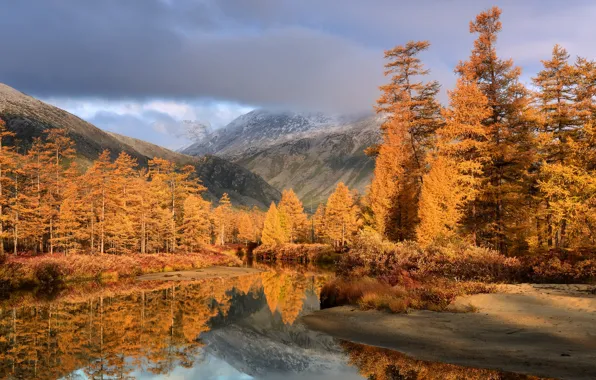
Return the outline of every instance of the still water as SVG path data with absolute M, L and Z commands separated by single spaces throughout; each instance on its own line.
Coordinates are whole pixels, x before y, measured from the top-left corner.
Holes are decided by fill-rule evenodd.
M 31 293 L 11 294 L 0 303 L 0 378 L 19 379 L 102 379 L 107 378 L 178 379 L 425 379 L 461 378 L 480 379 L 523 378 L 491 371 L 418 361 L 397 352 L 336 340 L 326 335 L 309 330 L 297 321 L 301 316 L 319 309 L 319 292 L 331 274 L 305 267 L 271 269 L 266 272 L 224 280 L 207 280 L 200 282 L 142 282 L 128 281 L 105 284 L 89 283 L 60 290 L 50 296 Z

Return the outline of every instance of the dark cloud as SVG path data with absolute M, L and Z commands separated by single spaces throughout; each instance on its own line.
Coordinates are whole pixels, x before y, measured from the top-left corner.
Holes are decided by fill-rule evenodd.
M 124 98 L 208 98 L 261 106 L 280 106 L 339 111 L 369 109 L 378 93 L 377 87 L 382 81 L 382 50 L 411 39 L 429 39 L 433 43 L 432 50 L 424 57 L 436 77 L 448 87 L 454 82 L 452 69 L 458 60 L 467 58 L 474 38 L 468 34 L 468 22 L 481 10 L 491 6 L 491 1 L 435 1 L 405 2 L 390 0 L 353 1 L 347 0 L 252 0 L 108 0 L 94 1 L 72 0 L 0 0 L 2 22 L 0 26 L 0 81 L 37 96 Z M 595 52 L 591 39 L 596 29 L 593 22 L 595 8 L 591 2 L 564 3 L 534 0 L 525 2 L 514 1 L 496 2 L 504 8 L 504 30 L 500 44 L 501 51 L 534 70 L 538 65 L 538 59 L 547 57 L 553 43 L 567 44 L 572 53 L 593 57 Z

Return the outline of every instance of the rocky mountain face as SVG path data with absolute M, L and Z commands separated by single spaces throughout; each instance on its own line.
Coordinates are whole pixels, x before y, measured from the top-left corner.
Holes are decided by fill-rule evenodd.
M 331 117 L 320 114 L 304 114 L 289 112 L 276 112 L 257 110 L 239 117 L 226 127 L 207 134 L 203 140 L 181 151 L 190 155 L 213 154 L 222 157 L 240 165 L 261 176 L 277 189 L 293 188 L 308 208 L 326 200 L 338 182 L 342 181 L 350 187 L 363 193 L 369 183 L 374 167 L 374 160 L 364 154 L 365 148 L 378 142 L 380 136 L 379 129 L 380 121 L 376 116 L 354 117 Z
M 139 140 L 106 132 L 83 120 L 61 109 L 47 104 L 0 83 L 0 117 L 7 123 L 7 128 L 16 134 L 15 142 L 25 150 L 36 137 L 43 137 L 45 130 L 53 128 L 65 128 L 74 141 L 78 160 L 85 166 L 94 160 L 106 149 L 110 150 L 112 157 L 116 158 L 123 151 L 135 158 L 141 166 L 146 166 L 149 159 L 156 157 L 167 159 L 181 165 L 194 165 L 198 175 L 208 189 L 206 197 L 213 200 L 219 199 L 224 192 L 228 192 L 233 203 L 240 205 L 267 207 L 271 201 L 279 201 L 280 193 L 259 176 L 240 166 L 221 158 L 209 156 L 191 157 Z

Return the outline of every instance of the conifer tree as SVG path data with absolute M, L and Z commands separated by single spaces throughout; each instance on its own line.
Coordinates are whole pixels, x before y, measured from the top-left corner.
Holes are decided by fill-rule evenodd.
M 210 242 L 210 235 L 211 229 L 209 217 L 211 206 L 210 202 L 203 200 L 200 196 L 194 195 L 189 195 L 184 202 L 184 216 L 182 226 L 182 243 L 187 252 L 196 252 L 197 248 Z
M 313 221 L 313 225 L 314 231 L 313 230 L 314 238 L 314 242 L 319 243 L 323 242 L 325 235 L 325 204 L 321 203 L 317 208 L 314 215 L 312 217 Z
M 285 240 L 285 236 L 280 222 L 280 218 L 277 207 L 273 201 L 265 217 L 261 240 L 264 245 L 274 245 L 283 243 Z
M 48 204 L 49 216 L 49 233 L 50 253 L 54 252 L 55 231 L 55 226 L 59 217 L 59 213 L 63 190 L 66 184 L 63 178 L 65 170 L 65 163 L 74 158 L 75 153 L 73 140 L 69 138 L 65 129 L 54 128 L 46 131 L 46 137 L 43 149 L 46 162 L 43 167 L 45 171 L 44 178 L 47 184 L 48 190 L 46 194 L 46 199 L 44 202 Z
M 334 247 L 339 250 L 345 247 L 351 240 L 353 235 L 357 230 L 358 226 L 357 209 L 354 203 L 354 199 L 347 186 L 340 181 L 333 193 L 329 197 L 325 210 L 325 224 L 326 234 L 333 243 Z
M 397 240 L 412 238 L 417 224 L 417 206 L 425 168 L 425 156 L 434 143 L 434 132 L 440 125 L 440 106 L 435 98 L 440 86 L 437 81 L 425 82 L 420 79 L 429 73 L 417 55 L 429 47 L 428 41 L 412 41 L 403 46 L 399 46 L 385 52 L 385 58 L 390 61 L 385 65 L 386 69 L 385 75 L 391 76 L 390 83 L 381 87 L 383 93 L 377 102 L 377 112 L 387 115 L 382 127 L 382 142 L 379 147 L 374 149 L 377 154 L 374 176 L 369 193 L 369 202 L 374 215 L 375 227 L 379 233 Z
M 6 140 L 14 136 L 14 133 L 6 129 L 6 124 L 0 117 L 0 255 L 5 254 L 4 243 L 4 239 L 9 236 L 6 226 L 7 222 L 10 217 L 6 212 L 9 202 L 9 189 L 13 183 L 10 174 L 15 164 L 12 147 L 7 146 Z
M 292 189 L 282 191 L 282 197 L 279 204 L 278 211 L 283 215 L 282 219 L 283 221 L 282 226 L 288 242 L 293 243 L 299 240 L 305 240 L 307 218 L 302 203 Z
M 420 225 L 417 231 L 417 238 L 424 246 L 437 239 L 449 239 L 457 233 L 468 237 L 476 245 L 476 226 L 479 222 L 476 215 L 477 197 L 481 187 L 483 173 L 482 169 L 489 159 L 486 155 L 487 135 L 482 122 L 490 113 L 487 99 L 474 82 L 469 82 L 459 79 L 455 90 L 450 92 L 450 107 L 442 111 L 446 122 L 437 132 L 437 147 L 429 162 L 431 168 L 424 180 L 419 211 Z
M 243 211 L 238 213 L 237 221 L 238 239 L 242 242 L 246 244 L 249 242 L 254 240 L 255 236 L 254 227 L 250 215 L 246 212 Z
M 227 193 L 224 193 L 220 199 L 218 207 L 214 211 L 215 224 L 218 244 L 223 245 L 227 242 L 227 240 L 232 234 L 232 223 L 231 202 L 229 197 Z
M 478 238 L 484 244 L 506 254 L 514 245 L 522 249 L 525 239 L 523 233 L 528 230 L 529 212 L 528 208 L 529 200 L 524 194 L 528 194 L 528 170 L 534 156 L 534 140 L 531 132 L 536 122 L 529 106 L 530 98 L 526 89 L 519 81 L 521 70 L 513 65 L 512 60 L 502 60 L 497 55 L 496 48 L 497 36 L 503 26 L 500 21 L 501 9 L 494 7 L 489 10 L 480 13 L 470 25 L 470 32 L 478 35 L 469 60 L 459 64 L 456 71 L 465 82 L 475 82 L 482 93 L 487 97 L 490 114 L 482 122 L 486 130 L 487 141 L 486 149 L 489 160 L 483 167 L 483 189 L 477 209 Z

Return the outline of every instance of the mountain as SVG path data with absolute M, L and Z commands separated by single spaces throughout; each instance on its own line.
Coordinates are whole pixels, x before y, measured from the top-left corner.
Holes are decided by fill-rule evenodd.
M 191 157 L 139 140 L 106 132 L 83 120 L 63 110 L 45 103 L 0 83 L 0 117 L 7 123 L 7 128 L 16 134 L 15 138 L 17 145 L 25 148 L 30 145 L 35 137 L 43 137 L 45 130 L 52 128 L 65 128 L 75 143 L 77 158 L 84 166 L 88 165 L 106 149 L 110 150 L 112 157 L 116 158 L 120 152 L 125 152 L 138 160 L 140 166 L 147 166 L 148 160 L 155 157 L 167 159 L 182 165 L 194 165 L 198 175 L 208 189 L 207 199 L 219 199 L 224 192 L 228 192 L 233 203 L 240 205 L 267 207 L 271 201 L 279 201 L 280 193 L 261 178 L 242 167 L 218 157 Z
M 114 133 L 109 134 L 126 145 L 133 147 L 136 151 L 149 158 L 157 157 L 169 160 L 180 165 L 193 165 L 203 184 L 208 188 L 210 200 L 220 199 L 224 192 L 228 193 L 233 203 L 244 205 L 255 205 L 264 209 L 268 207 L 271 201 L 280 201 L 280 192 L 267 183 L 264 179 L 244 168 L 219 157 L 208 155 L 197 157 L 187 155 L 172 151 L 148 142 Z
M 182 153 L 191 155 L 214 154 L 238 164 L 261 176 L 279 190 L 286 188 L 293 188 L 308 208 L 325 200 L 333 190 L 338 182 L 342 181 L 350 187 L 364 193 L 370 181 L 374 167 L 374 160 L 363 153 L 365 148 L 379 141 L 379 131 L 380 119 L 374 116 L 344 117 L 332 117 L 321 114 L 304 114 L 293 112 L 275 112 L 264 110 L 256 110 L 239 117 L 224 128 L 208 134 L 203 140 L 184 149 Z

